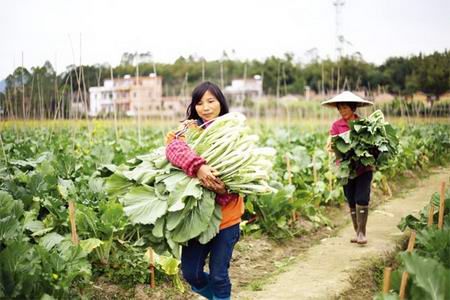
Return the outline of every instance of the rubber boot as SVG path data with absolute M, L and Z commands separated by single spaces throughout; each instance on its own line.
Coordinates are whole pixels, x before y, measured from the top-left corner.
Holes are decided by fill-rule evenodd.
M 350 208 L 350 211 L 352 223 L 355 231 L 356 235 L 355 237 L 351 238 L 350 242 L 353 243 L 357 243 L 357 236 L 358 228 L 356 212 L 356 208 Z
M 360 244 L 365 244 L 367 243 L 366 234 L 366 227 L 368 216 L 368 206 L 361 206 L 357 205 L 356 207 L 357 217 L 358 228 L 357 235 L 357 243 Z
M 192 286 L 192 290 L 198 294 L 199 294 L 204 297 L 210 300 L 215 299 L 209 283 L 206 286 L 200 289 L 198 289 Z

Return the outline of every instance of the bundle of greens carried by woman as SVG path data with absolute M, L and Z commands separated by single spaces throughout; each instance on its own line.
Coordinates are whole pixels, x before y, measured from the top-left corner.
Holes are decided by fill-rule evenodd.
M 380 169 L 388 165 L 388 162 L 397 154 L 398 140 L 395 129 L 388 123 L 384 119 L 383 114 L 379 109 L 367 117 L 354 120 L 349 123 L 350 130 L 332 137 L 332 147 L 336 155 L 336 159 L 339 160 L 337 176 L 344 185 L 348 179 L 356 178 L 358 169 L 371 166 Z
M 111 198 L 118 198 L 124 208 L 125 213 L 133 224 L 140 224 L 146 233 L 146 237 L 158 253 L 169 252 L 176 257 L 180 257 L 180 245 L 194 238 L 205 244 L 213 238 L 219 231 L 222 219 L 221 202 L 225 198 L 202 186 L 202 181 L 193 174 L 187 174 L 182 169 L 171 164 L 167 158 L 165 147 L 161 147 L 146 155 L 139 156 L 129 162 L 130 164 L 115 168 L 115 173 L 106 180 L 106 189 Z M 187 124 L 183 131 L 178 132 L 176 138 L 181 140 L 186 144 L 211 167 L 215 174 L 226 186 L 226 194 L 267 194 L 273 191 L 268 182 L 275 150 L 271 148 L 257 147 L 258 136 L 250 134 L 245 116 L 240 113 L 228 113 L 215 119 L 206 126 L 194 124 Z M 168 138 L 175 138 L 173 134 Z

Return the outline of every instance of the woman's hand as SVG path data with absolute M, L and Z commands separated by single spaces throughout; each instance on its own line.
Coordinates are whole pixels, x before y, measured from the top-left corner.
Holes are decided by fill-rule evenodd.
M 197 125 L 197 120 L 193 119 L 189 119 L 191 120 L 184 120 L 181 124 L 183 128 L 185 127 L 189 127 Z
M 326 150 L 329 152 L 333 152 L 332 145 L 332 137 L 330 136 L 329 135 L 326 146 Z
M 201 184 L 206 188 L 220 195 L 226 194 L 227 192 L 225 185 L 223 182 L 223 181 L 216 177 L 214 181 L 213 182 L 206 185 Z
M 201 166 L 197 172 L 197 177 L 200 181 L 201 185 L 208 189 L 213 191 L 218 194 L 225 194 L 226 192 L 225 184 L 218 178 L 213 174 L 215 170 L 206 164 Z

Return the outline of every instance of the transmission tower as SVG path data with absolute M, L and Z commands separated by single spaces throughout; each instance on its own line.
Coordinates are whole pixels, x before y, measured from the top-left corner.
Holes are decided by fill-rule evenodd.
M 342 32 L 342 10 L 345 3 L 345 1 L 343 0 L 336 0 L 332 2 L 335 8 L 335 53 L 337 61 L 342 56 L 344 48 L 345 40 L 345 39 Z

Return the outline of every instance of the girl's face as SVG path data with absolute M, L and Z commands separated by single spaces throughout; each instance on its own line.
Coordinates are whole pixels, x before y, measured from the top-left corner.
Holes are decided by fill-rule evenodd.
M 340 114 L 343 119 L 347 121 L 348 120 L 352 119 L 354 115 L 354 113 L 350 107 L 346 104 L 338 104 L 337 107 Z
M 219 101 L 218 100 L 211 92 L 207 90 L 204 94 L 200 100 L 195 106 L 195 108 L 198 114 L 204 121 L 208 121 L 215 118 L 219 116 L 221 110 L 221 106 Z

